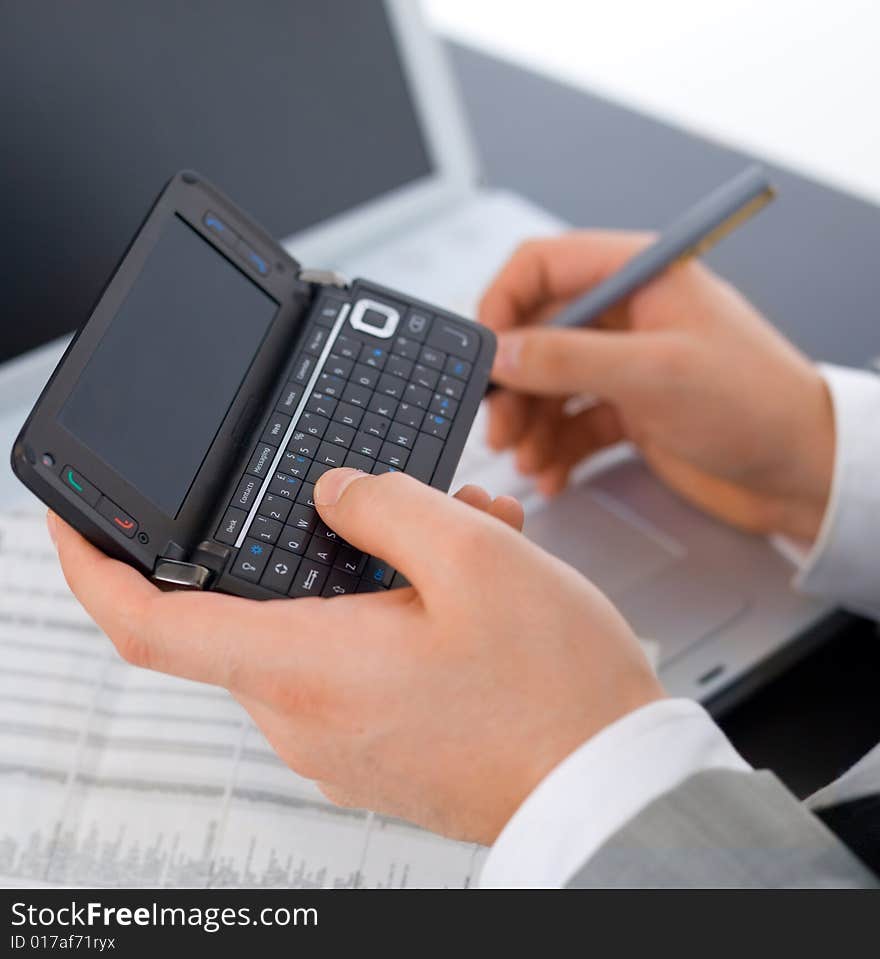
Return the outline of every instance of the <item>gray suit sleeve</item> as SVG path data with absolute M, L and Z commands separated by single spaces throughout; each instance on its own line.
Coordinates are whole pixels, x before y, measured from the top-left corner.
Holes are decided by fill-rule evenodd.
M 701 771 L 653 802 L 616 833 L 583 865 L 567 884 L 572 888 L 715 888 L 744 887 L 773 888 L 878 888 L 878 878 L 769 772 L 744 772 L 718 769 Z

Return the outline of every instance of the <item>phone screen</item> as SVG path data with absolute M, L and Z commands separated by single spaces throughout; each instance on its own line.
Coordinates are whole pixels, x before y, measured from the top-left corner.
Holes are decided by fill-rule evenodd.
M 279 308 L 276 302 L 178 216 L 169 220 L 137 279 L 96 348 L 59 413 L 58 420 L 74 436 L 169 517 L 176 516 Z

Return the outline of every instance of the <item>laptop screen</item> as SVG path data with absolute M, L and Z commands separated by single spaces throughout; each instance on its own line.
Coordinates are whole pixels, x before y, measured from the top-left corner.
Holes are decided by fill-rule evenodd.
M 198 169 L 280 239 L 430 174 L 431 162 L 384 5 L 378 0 L 268 0 L 122 4 L 115 0 L 43 0 L 39 3 L 6 4 L 0 40 L 0 116 L 3 144 L 0 179 L 3 316 L 0 326 L 0 362 L 64 334 L 85 321 L 118 259 L 168 177 L 181 168 Z

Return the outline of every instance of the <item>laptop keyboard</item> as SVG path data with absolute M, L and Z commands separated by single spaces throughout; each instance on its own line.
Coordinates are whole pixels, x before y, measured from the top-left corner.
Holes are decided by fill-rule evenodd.
M 375 474 L 400 471 L 430 483 L 479 349 L 479 338 L 464 326 L 419 310 L 402 311 L 394 336 L 382 338 L 352 328 L 347 304 L 328 296 L 317 310 L 292 366 L 291 378 L 281 392 L 214 537 L 223 544 L 240 547 L 230 574 L 281 595 L 296 597 L 314 595 L 331 596 L 388 589 L 396 573 L 386 562 L 358 551 L 322 522 L 313 502 L 314 484 L 326 470 L 344 465 Z

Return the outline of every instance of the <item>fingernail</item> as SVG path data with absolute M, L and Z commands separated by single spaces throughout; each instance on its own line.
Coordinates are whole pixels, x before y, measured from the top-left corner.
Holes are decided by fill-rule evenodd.
M 368 476 L 365 472 L 349 468 L 338 468 L 329 471 L 320 477 L 315 487 L 314 495 L 316 506 L 331 506 L 337 503 L 346 489 L 355 481 Z
M 499 337 L 494 366 L 497 371 L 512 371 L 517 368 L 524 338 L 515 334 L 506 334 Z
M 50 537 L 54 545 L 56 542 L 56 517 L 53 511 L 49 510 L 46 517 L 47 527 Z

